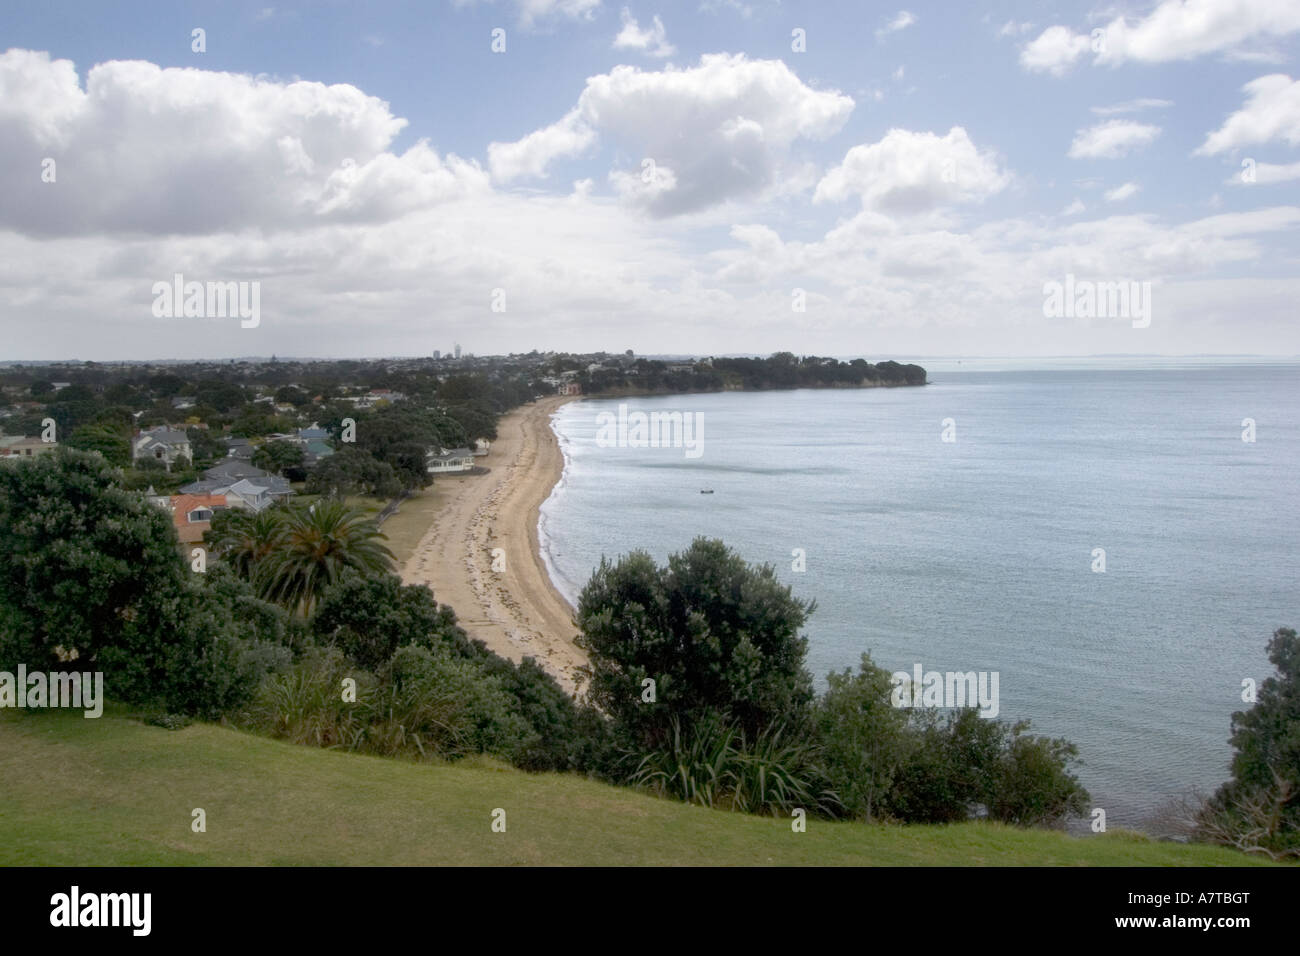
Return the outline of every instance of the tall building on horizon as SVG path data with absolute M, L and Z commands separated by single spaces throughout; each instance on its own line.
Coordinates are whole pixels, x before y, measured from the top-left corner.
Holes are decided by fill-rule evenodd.
M 462 354 L 462 349 L 460 344 L 456 343 L 454 347 L 454 356 L 456 359 L 460 359 Z

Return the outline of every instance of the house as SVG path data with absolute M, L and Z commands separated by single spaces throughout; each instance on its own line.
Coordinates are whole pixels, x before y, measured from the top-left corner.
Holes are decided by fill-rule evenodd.
M 223 440 L 227 448 L 227 457 L 246 461 L 250 461 L 254 453 L 255 449 L 250 440 L 246 438 L 227 438 Z
M 228 506 L 227 496 L 223 495 L 206 495 L 180 494 L 170 498 L 169 505 L 174 525 L 182 544 L 193 545 L 202 545 L 204 532 L 210 529 L 213 516 L 218 511 L 225 510 Z
M 204 478 L 181 487 L 179 491 L 183 494 L 198 495 L 227 495 L 228 506 L 259 511 L 269 503 L 286 499 L 294 493 L 287 480 L 269 473 L 239 458 L 228 457 L 204 472 Z
M 576 382 L 566 382 L 557 386 L 556 394 L 564 396 L 574 396 L 581 395 L 581 385 Z
M 231 507 L 256 512 L 260 512 L 273 504 L 282 496 L 275 493 L 269 485 L 260 482 L 256 483 L 247 479 L 241 479 L 226 489 L 225 496 Z
M 487 439 L 480 438 L 475 441 L 475 446 L 473 450 L 473 455 L 477 457 L 485 456 L 489 453 L 491 444 Z
M 190 443 L 187 435 L 184 431 L 173 429 L 166 424 L 138 432 L 132 440 L 132 460 L 152 459 L 163 462 L 169 469 L 181 457 L 192 461 Z
M 427 458 L 428 472 L 436 474 L 467 472 L 473 470 L 473 452 L 467 448 L 446 449 L 441 447 L 438 454 L 430 453 Z
M 11 436 L 9 437 L 0 437 L 0 456 L 9 458 L 28 457 L 47 453 L 58 447 L 57 442 L 44 442 L 41 438 L 20 436 Z
M 195 407 L 198 399 L 194 396 L 173 396 L 170 401 L 173 409 L 178 410 L 183 410 Z
M 304 454 L 303 465 L 308 468 L 315 467 L 321 460 L 334 454 L 335 450 L 326 440 L 314 439 L 306 442 L 304 446 Z

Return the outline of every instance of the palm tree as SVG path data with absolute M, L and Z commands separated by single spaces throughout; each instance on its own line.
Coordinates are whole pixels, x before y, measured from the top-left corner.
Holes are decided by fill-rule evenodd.
M 367 573 L 380 573 L 392 570 L 393 555 L 381 541 L 386 539 L 374 521 L 363 512 L 337 500 L 321 500 L 310 508 L 297 507 L 284 511 L 281 526 L 273 547 L 257 567 L 256 576 L 263 597 L 308 614 L 324 590 L 336 581 L 347 567 Z
M 213 518 L 210 530 L 204 533 L 204 540 L 214 555 L 228 562 L 240 577 L 249 581 L 253 579 L 262 560 L 275 549 L 281 533 L 285 511 L 277 506 L 258 512 L 237 509 L 218 513 Z

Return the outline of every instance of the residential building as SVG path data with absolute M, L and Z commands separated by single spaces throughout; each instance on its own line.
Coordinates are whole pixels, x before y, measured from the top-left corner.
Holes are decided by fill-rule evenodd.
M 474 468 L 473 453 L 469 448 L 444 449 L 440 448 L 438 454 L 430 453 L 427 458 L 428 472 L 436 474 L 468 472 Z
M 294 494 L 288 480 L 271 474 L 240 458 L 228 457 L 204 472 L 204 478 L 181 487 L 179 491 L 184 494 L 199 495 L 227 495 L 229 507 L 241 507 L 256 511 L 275 501 L 286 499 Z
M 227 497 L 223 495 L 202 495 L 183 494 L 170 497 L 169 506 L 179 539 L 183 545 L 202 545 L 204 532 L 210 529 L 212 519 L 215 513 L 228 507 Z
M 141 431 L 134 436 L 132 444 L 132 456 L 134 460 L 151 459 L 163 462 L 169 471 L 174 463 L 181 457 L 192 460 L 190 443 L 186 432 L 163 425 Z
M 9 458 L 30 457 L 51 452 L 58 447 L 57 442 L 45 442 L 39 437 L 12 436 L 8 437 L 0 437 L 0 458 Z

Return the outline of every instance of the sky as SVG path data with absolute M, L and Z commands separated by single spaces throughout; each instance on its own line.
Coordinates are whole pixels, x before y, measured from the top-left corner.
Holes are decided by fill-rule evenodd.
M 689 354 L 794 353 L 878 357 L 1152 354 L 1300 355 L 1300 3 L 1295 0 L 1166 0 L 1146 3 L 890 2 L 431 0 L 424 2 L 84 2 L 9 0 L 0 8 L 0 360 L 414 356 L 460 346 L 476 355 L 551 350 Z M 161 302 L 179 274 L 183 283 L 242 283 L 257 321 Z

